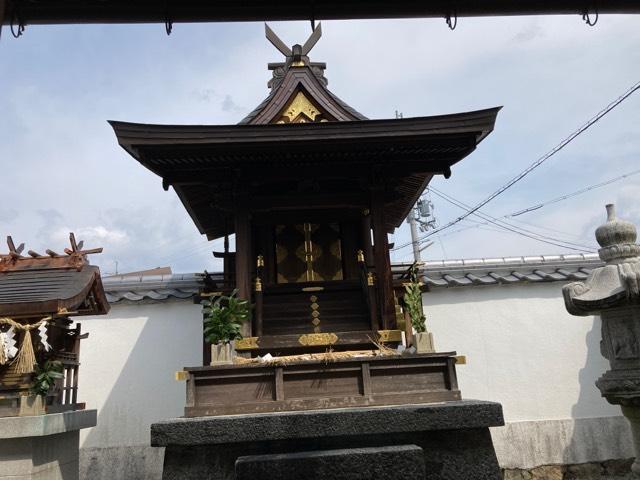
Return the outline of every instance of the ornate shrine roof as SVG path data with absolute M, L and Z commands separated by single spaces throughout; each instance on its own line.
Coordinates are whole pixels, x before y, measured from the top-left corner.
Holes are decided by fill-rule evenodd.
M 369 207 L 371 195 L 370 187 L 377 177 L 384 182 L 386 229 L 391 232 L 399 225 L 435 173 L 449 176 L 451 166 L 470 154 L 493 129 L 499 108 L 447 115 L 398 119 L 369 120 L 327 90 L 323 64 L 311 62 L 307 55 L 321 34 L 320 24 L 306 43 L 289 48 L 266 26 L 267 37 L 285 57 L 285 62 L 269 64 L 275 74 L 269 84 L 272 90 L 267 99 L 238 125 L 152 125 L 110 121 L 122 147 L 144 166 L 161 177 L 165 190 L 172 186 L 201 233 L 212 239 L 233 233 L 234 190 L 240 182 L 256 190 L 251 194 L 253 205 L 267 206 L 275 202 L 281 210 L 287 199 L 281 198 L 286 192 L 291 202 L 329 208 L 348 208 L 362 211 Z M 324 182 L 323 186 L 310 190 L 299 182 Z
M 0 254 L 0 317 L 34 316 L 67 313 L 75 315 L 90 315 L 103 314 L 109 312 L 109 305 L 105 296 L 98 267 L 89 265 L 86 255 L 99 252 L 103 249 L 82 250 L 82 242 L 76 243 L 74 235 L 70 234 L 71 249 L 65 248 L 63 255 L 47 249 L 45 256 L 30 250 L 27 257 L 22 255 L 24 244 L 15 246 L 11 237 L 8 237 L 9 254 Z

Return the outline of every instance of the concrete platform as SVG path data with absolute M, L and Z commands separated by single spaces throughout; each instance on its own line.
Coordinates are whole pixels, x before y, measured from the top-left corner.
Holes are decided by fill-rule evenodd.
M 79 429 L 96 426 L 97 420 L 97 410 L 82 410 L 77 411 L 26 417 L 0 417 L 0 480 L 79 480 Z
M 166 447 L 163 480 L 191 479 L 240 480 L 249 462 L 257 480 L 260 462 L 264 471 L 280 479 L 301 478 L 295 471 L 301 468 L 304 457 L 317 464 L 318 456 L 335 455 L 336 450 L 355 449 L 378 449 L 382 447 L 415 446 L 421 449 L 424 462 L 423 479 L 436 480 L 500 479 L 500 472 L 488 427 L 504 425 L 501 405 L 497 403 L 469 400 L 433 404 L 420 404 L 307 411 L 218 416 L 214 417 L 182 418 L 156 423 L 151 426 L 151 445 L 158 447 Z M 291 461 L 297 462 L 295 468 L 291 467 Z M 342 456 L 345 466 L 350 463 Z M 281 455 L 300 454 L 294 457 Z

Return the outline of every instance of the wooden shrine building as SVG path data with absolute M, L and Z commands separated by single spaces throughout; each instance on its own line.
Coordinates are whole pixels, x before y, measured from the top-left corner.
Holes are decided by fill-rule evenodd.
M 76 242 L 74 235 L 70 233 L 70 246 L 61 253 L 49 250 L 42 254 L 30 250 L 23 256 L 24 243 L 16 247 L 11 237 L 7 239 L 9 250 L 8 254 L 0 254 L 0 417 L 24 414 L 24 401 L 34 390 L 36 374 L 54 363 L 58 364 L 58 373 L 63 374 L 46 393 L 40 389 L 38 393 L 44 397 L 44 409 L 49 413 L 84 409 L 84 404 L 77 400 L 79 369 L 80 340 L 87 335 L 81 333 L 80 323 L 72 328 L 73 321 L 69 318 L 74 316 L 106 314 L 110 308 L 104 292 L 98 267 L 89 264 L 87 254 L 100 253 L 103 249 L 83 249 L 83 242 Z
M 111 122 L 121 146 L 145 167 L 162 177 L 164 189 L 173 187 L 201 233 L 212 239 L 235 234 L 235 253 L 224 252 L 226 287 L 239 289 L 239 296 L 257 303 L 252 322 L 238 348 L 250 348 L 256 353 L 276 350 L 282 353 L 303 346 L 350 348 L 371 343 L 377 332 L 396 330 L 396 312 L 387 235 L 400 225 L 434 174 L 451 175 L 451 166 L 469 154 L 492 131 L 499 108 L 450 115 L 371 121 L 328 90 L 324 63 L 310 61 L 307 54 L 320 36 L 319 26 L 304 46 L 296 45 L 290 50 L 266 26 L 268 39 L 287 57 L 285 62 L 268 64 L 273 73 L 269 96 L 237 125 L 211 126 L 170 126 Z M 328 337 L 309 334 L 336 334 Z
M 246 326 L 242 340 L 236 340 L 236 349 L 253 355 L 288 355 L 312 352 L 371 349 L 374 343 L 398 344 L 403 339 L 397 324 L 397 304 L 390 262 L 388 234 L 400 225 L 434 175 L 450 176 L 452 166 L 472 152 L 492 130 L 499 108 L 441 116 L 383 120 L 370 120 L 328 90 L 324 63 L 311 62 L 307 54 L 321 35 L 319 25 L 305 44 L 289 48 L 267 27 L 267 37 L 285 56 L 285 62 L 268 64 L 274 76 L 269 82 L 270 95 L 237 125 L 201 126 L 151 125 L 111 121 L 120 145 L 140 163 L 161 177 L 165 190 L 172 186 L 201 233 L 212 240 L 225 236 L 225 251 L 214 253 L 224 259 L 224 275 L 208 285 L 210 293 L 237 289 L 239 297 L 250 300 L 254 307 L 251 324 Z M 235 252 L 229 252 L 227 236 L 235 234 Z

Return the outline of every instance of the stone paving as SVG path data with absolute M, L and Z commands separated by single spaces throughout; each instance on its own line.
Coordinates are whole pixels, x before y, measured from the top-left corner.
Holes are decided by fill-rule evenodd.
M 572 465 L 554 465 L 542 466 L 527 470 L 513 469 L 507 469 L 503 470 L 503 479 L 506 480 L 634 480 L 636 477 L 629 471 L 634 459 L 627 459 L 625 460 L 610 460 L 598 463 L 591 463 Z

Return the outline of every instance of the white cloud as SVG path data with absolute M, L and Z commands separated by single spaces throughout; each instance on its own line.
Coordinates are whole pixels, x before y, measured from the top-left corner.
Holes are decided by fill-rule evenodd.
M 85 226 L 74 229 L 66 227 L 62 227 L 55 231 L 51 236 L 53 240 L 60 241 L 67 238 L 72 231 L 78 241 L 83 240 L 88 249 L 90 245 L 104 245 L 112 247 L 120 247 L 128 244 L 130 239 L 126 232 L 106 228 L 101 225 L 96 226 Z

